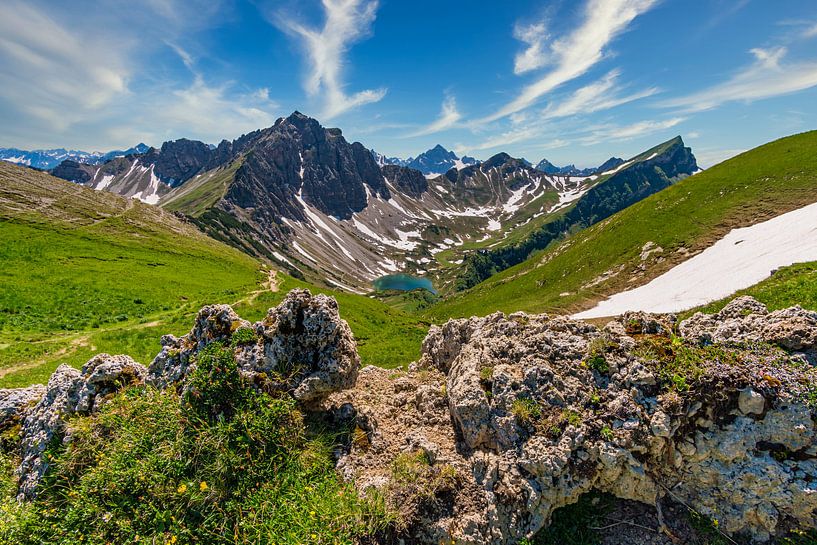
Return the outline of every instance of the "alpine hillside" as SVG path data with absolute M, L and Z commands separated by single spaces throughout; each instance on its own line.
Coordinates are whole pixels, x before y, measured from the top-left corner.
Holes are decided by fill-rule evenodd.
M 58 177 L 146 201 L 187 217 L 210 235 L 299 276 L 350 291 L 367 292 L 373 280 L 399 271 L 431 278 L 442 292 L 452 291 L 507 266 L 561 233 L 586 226 L 698 170 L 694 157 L 678 138 L 622 163 L 607 161 L 611 169 L 584 176 L 548 174 L 502 152 L 482 162 L 459 157 L 439 146 L 409 162 L 407 166 L 388 164 L 360 143 L 349 143 L 339 129 L 322 127 L 317 121 L 297 112 L 271 126 L 214 147 L 188 140 L 169 142 L 144 154 L 119 158 L 98 166 L 66 161 L 51 172 Z M 508 246 L 515 248 L 487 269 L 474 267 L 474 255 L 492 254 Z
M 733 232 L 796 212 L 803 212 L 817 201 L 817 130 L 784 138 L 749 151 L 675 184 L 638 202 L 594 225 L 531 255 L 525 260 L 466 291 L 449 298 L 429 310 L 435 319 L 501 310 L 508 312 L 518 311 L 576 312 L 586 310 L 605 297 L 643 285 L 711 248 Z M 807 266 L 793 277 L 790 271 L 775 281 L 773 277 L 764 292 L 764 301 L 782 306 L 806 299 L 796 293 L 798 288 L 810 289 L 814 282 Z M 817 250 L 813 237 L 800 236 L 799 240 L 768 238 L 779 248 L 755 247 L 755 260 L 764 260 L 769 251 L 798 247 L 803 249 L 793 261 L 814 261 L 808 257 Z M 694 280 L 704 284 L 731 286 L 733 291 L 748 288 L 753 282 L 741 286 L 740 265 L 735 261 L 729 273 Z M 731 246 L 738 248 L 749 241 L 746 235 L 731 240 Z M 781 235 L 798 232 L 793 224 L 782 228 Z M 792 264 L 790 255 L 787 261 L 768 267 L 767 274 L 774 268 Z M 663 295 L 669 302 L 672 294 L 668 289 Z

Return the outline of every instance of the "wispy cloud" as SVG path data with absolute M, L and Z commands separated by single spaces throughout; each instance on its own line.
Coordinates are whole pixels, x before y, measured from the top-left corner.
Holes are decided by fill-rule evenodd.
M 275 19 L 277 25 L 284 30 L 299 37 L 302 41 L 309 58 L 310 71 L 305 82 L 305 89 L 310 96 L 321 96 L 324 102 L 322 118 L 329 120 L 349 110 L 366 104 L 380 101 L 386 95 L 386 89 L 365 90 L 350 95 L 345 92 L 342 74 L 345 57 L 352 45 L 370 34 L 378 6 L 378 0 L 322 0 L 326 20 L 322 28 L 310 28 L 280 12 Z
M 63 129 L 89 112 L 104 106 L 115 98 L 127 92 L 130 72 L 125 51 L 120 47 L 111 47 L 99 40 L 94 33 L 71 33 L 31 4 L 10 0 L 0 8 L 0 96 L 24 112 L 58 129 Z
M 451 95 L 447 95 L 442 104 L 440 115 L 436 120 L 425 127 L 409 135 L 410 137 L 423 136 L 433 134 L 452 128 L 462 119 L 462 115 L 458 110 L 455 97 Z
M 803 32 L 803 37 L 806 38 L 810 38 L 817 37 L 817 23 L 815 23 L 815 24 Z
M 788 49 L 781 46 L 767 49 L 756 48 L 751 51 L 755 58 L 753 63 L 738 72 L 725 82 L 686 96 L 665 101 L 659 105 L 670 108 L 679 108 L 687 112 L 694 112 L 708 110 L 729 102 L 740 101 L 750 102 L 800 91 L 817 86 L 817 61 L 802 61 L 784 62 Z
M 225 137 L 233 137 L 273 122 L 277 108 L 266 89 L 248 89 L 229 81 L 210 82 L 197 71 L 195 57 L 180 45 L 185 42 L 185 28 L 204 28 L 219 2 L 157 0 L 136 6 L 115 0 L 110 0 L 122 13 L 111 19 L 109 14 L 81 9 L 82 17 L 77 17 L 73 7 L 49 6 L 32 0 L 24 3 L 10 0 L 0 5 L 0 114 L 5 123 L 2 139 L 12 145 L 28 147 L 69 146 L 102 150 L 133 145 L 139 140 L 158 146 L 164 139 L 184 136 L 213 142 Z M 152 79 L 145 67 L 144 50 L 164 49 L 166 45 L 173 49 L 190 71 L 192 77 L 165 72 L 162 78 Z
M 546 48 L 544 39 L 541 44 L 532 39 L 527 43 L 532 44 L 524 53 L 525 59 L 521 65 L 524 69 L 529 66 L 553 66 L 549 72 L 533 83 L 525 87 L 516 98 L 482 121 L 488 122 L 503 118 L 532 106 L 544 95 L 563 84 L 584 74 L 604 57 L 605 49 L 612 40 L 626 30 L 634 19 L 657 4 L 659 0 L 589 0 L 585 6 L 583 22 L 570 33 L 550 42 Z
M 676 126 L 687 119 L 683 117 L 677 117 L 661 121 L 648 120 L 622 126 L 616 125 L 605 125 L 594 127 L 589 129 L 589 134 L 579 139 L 579 142 L 585 145 L 593 145 L 612 140 L 621 141 L 642 137 L 663 131 Z
M 559 103 L 552 103 L 544 110 L 543 115 L 545 119 L 565 117 L 581 114 L 588 114 L 609 109 L 653 95 L 659 92 L 658 88 L 654 87 L 622 96 L 622 89 L 616 82 L 620 76 L 620 70 L 613 70 L 601 79 L 583 87 L 574 92 L 570 97 Z
M 546 25 L 543 21 L 527 25 L 517 24 L 514 30 L 514 37 L 528 46 L 516 55 L 514 65 L 514 72 L 518 75 L 541 68 L 548 63 L 549 53 L 546 48 L 547 42 L 549 35 L 546 30 Z
M 272 125 L 275 118 L 273 114 L 279 107 L 269 96 L 269 91 L 266 87 L 246 92 L 234 91 L 232 81 L 214 85 L 206 83 L 204 76 L 195 66 L 195 59 L 184 49 L 176 45 L 167 44 L 177 53 L 194 77 L 193 82 L 188 86 L 172 90 L 159 96 L 150 98 L 155 102 L 152 108 L 146 104 L 144 110 L 158 112 L 159 118 L 154 121 L 157 125 L 170 129 L 185 127 L 189 133 L 213 142 L 230 135 L 236 136 L 262 126 Z
M 524 142 L 541 135 L 541 129 L 532 125 L 524 127 L 516 128 L 498 135 L 492 136 L 475 145 L 471 146 L 469 150 L 474 151 L 478 151 L 502 148 L 520 142 Z

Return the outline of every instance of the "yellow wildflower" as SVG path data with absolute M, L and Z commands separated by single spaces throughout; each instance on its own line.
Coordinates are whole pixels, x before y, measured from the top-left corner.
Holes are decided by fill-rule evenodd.
M 206 481 L 202 481 L 199 487 L 202 492 L 206 491 L 208 488 Z
M 187 485 L 183 483 L 177 489 L 177 493 L 182 494 L 184 494 L 187 490 Z

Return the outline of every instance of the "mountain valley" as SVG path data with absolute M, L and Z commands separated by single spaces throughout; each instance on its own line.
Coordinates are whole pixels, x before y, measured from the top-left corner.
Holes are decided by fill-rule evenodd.
M 357 293 L 368 292 L 375 279 L 397 272 L 429 277 L 441 294 L 467 288 L 571 232 L 594 223 L 698 170 L 694 157 L 679 137 L 626 161 L 611 159 L 600 167 L 579 174 L 548 173 L 534 168 L 527 161 L 499 153 L 482 162 L 459 157 L 439 146 L 403 165 L 378 163 L 377 156 L 358 143 L 348 144 L 339 129 L 325 129 L 316 121 L 297 112 L 272 126 L 214 146 L 182 139 L 141 154 L 116 158 L 100 165 L 66 160 L 50 172 L 57 177 L 144 201 L 185 216 L 211 236 L 301 277 Z M 448 168 L 440 175 L 431 172 Z

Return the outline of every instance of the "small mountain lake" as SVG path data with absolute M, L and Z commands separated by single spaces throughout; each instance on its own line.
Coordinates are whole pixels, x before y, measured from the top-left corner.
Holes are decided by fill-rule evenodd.
M 416 277 L 406 274 L 395 274 L 381 277 L 376 279 L 373 283 L 375 289 L 379 291 L 391 290 L 406 291 L 411 291 L 417 289 L 424 289 L 434 294 L 437 293 L 433 286 L 432 282 L 427 278 L 422 278 Z

